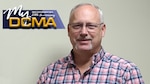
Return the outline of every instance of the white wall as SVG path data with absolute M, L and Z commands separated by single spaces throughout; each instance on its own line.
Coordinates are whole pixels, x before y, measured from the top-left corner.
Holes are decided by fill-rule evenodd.
M 149 65 L 150 47 L 150 32 L 149 34 L 150 28 L 150 1 L 148 0 L 92 0 L 3 0 L 0 4 L 0 12 L 1 10 L 0 17 L 0 52 L 0 84 L 35 84 L 41 72 L 45 66 L 61 57 L 67 56 L 70 51 L 71 47 L 67 33 L 67 29 L 55 30 L 27 30 L 8 30 L 2 28 L 2 10 L 9 8 L 12 8 L 16 6 L 23 5 L 24 10 L 30 9 L 29 10 L 35 9 L 36 10 L 43 10 L 47 9 L 49 10 L 56 9 L 58 12 L 66 28 L 68 21 L 69 13 L 72 7 L 81 2 L 91 2 L 95 4 L 100 6 L 103 10 L 104 15 L 105 19 L 105 23 L 107 24 L 107 31 L 103 41 L 103 46 L 105 50 L 119 56 L 129 60 L 135 63 L 140 69 L 146 84 L 150 84 L 149 78 L 150 72 L 149 74 L 150 69 L 148 63 Z

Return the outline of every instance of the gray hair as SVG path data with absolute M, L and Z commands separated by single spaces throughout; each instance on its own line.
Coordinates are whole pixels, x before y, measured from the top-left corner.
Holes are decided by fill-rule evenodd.
M 104 19 L 102 10 L 97 6 L 91 3 L 82 3 L 77 5 L 73 8 L 72 9 L 70 13 L 70 19 L 71 17 L 71 16 L 74 10 L 81 6 L 86 5 L 90 5 L 94 7 L 98 10 L 100 15 L 100 19 L 101 23 L 104 23 Z

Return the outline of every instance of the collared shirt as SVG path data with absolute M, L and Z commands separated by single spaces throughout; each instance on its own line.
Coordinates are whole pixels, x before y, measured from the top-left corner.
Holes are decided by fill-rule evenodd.
M 104 50 L 102 49 L 97 53 L 93 55 L 93 59 L 92 63 L 93 63 L 86 72 L 82 75 L 81 75 L 79 70 L 76 66 L 73 60 L 73 56 L 72 52 L 66 57 L 63 58 L 49 65 L 45 68 L 40 76 L 38 81 L 37 84 L 144 84 L 140 71 L 135 64 L 117 56 L 113 55 L 109 53 L 104 52 Z

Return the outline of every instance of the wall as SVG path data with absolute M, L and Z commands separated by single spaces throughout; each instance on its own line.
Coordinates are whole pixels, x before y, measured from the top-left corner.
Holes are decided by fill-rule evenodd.
M 150 84 L 149 78 L 150 72 L 149 74 L 150 68 L 148 67 L 150 52 L 150 37 L 149 39 L 150 33 L 149 34 L 150 28 L 149 27 L 150 21 L 150 9 L 149 11 L 150 5 L 150 1 L 146 0 L 112 0 L 114 1 L 106 0 L 75 0 L 43 0 L 45 1 L 39 0 L 2 0 L 0 10 L 1 11 L 0 16 L 0 52 L 1 50 L 0 57 L 0 84 L 35 84 L 41 72 L 45 66 L 52 62 L 56 61 L 58 58 L 66 56 L 70 52 L 71 46 L 69 39 L 67 35 L 67 28 L 58 30 L 49 29 L 47 30 L 31 30 L 33 29 L 26 30 L 22 29 L 16 30 L 2 29 L 2 10 L 9 8 L 13 8 L 22 4 L 24 10 L 31 9 L 40 10 L 49 10 L 56 9 L 58 12 L 66 28 L 68 21 L 69 13 L 72 7 L 81 2 L 91 2 L 101 7 L 103 10 L 105 21 L 107 25 L 107 30 L 106 35 L 103 40 L 103 46 L 105 50 L 109 52 L 131 61 L 135 63 L 140 69 L 146 84 Z

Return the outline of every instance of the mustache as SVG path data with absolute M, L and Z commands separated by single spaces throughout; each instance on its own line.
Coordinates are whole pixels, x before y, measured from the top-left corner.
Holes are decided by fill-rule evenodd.
M 84 38 L 81 37 L 77 38 L 77 41 L 83 41 L 92 40 L 92 38 L 88 37 Z

